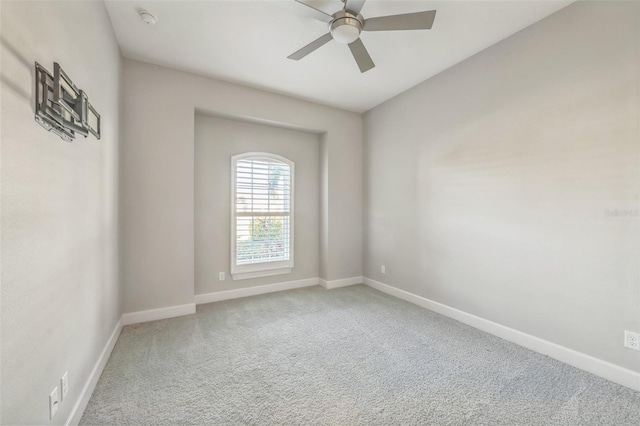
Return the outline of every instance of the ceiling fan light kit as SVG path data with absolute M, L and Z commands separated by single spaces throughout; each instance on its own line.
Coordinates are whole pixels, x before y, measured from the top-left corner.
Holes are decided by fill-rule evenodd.
M 330 14 L 318 9 L 305 0 L 294 0 L 298 4 L 304 6 L 304 14 L 328 23 L 330 32 L 320 37 L 287 57 L 293 60 L 300 60 L 330 41 L 334 40 L 341 44 L 347 44 L 361 72 L 363 73 L 375 67 L 374 63 L 360 38 L 361 31 L 428 30 L 433 26 L 436 10 L 396 15 L 385 16 L 366 19 L 359 13 L 367 0 L 343 0 L 344 8 L 332 14 Z
M 358 39 L 362 30 L 364 19 L 361 14 L 354 15 L 347 11 L 343 10 L 336 13 L 333 20 L 330 24 L 330 32 L 333 39 L 340 44 L 348 44 L 353 42 Z

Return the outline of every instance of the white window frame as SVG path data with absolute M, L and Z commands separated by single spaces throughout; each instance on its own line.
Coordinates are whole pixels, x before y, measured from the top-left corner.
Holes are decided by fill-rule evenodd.
M 231 275 L 233 280 L 238 280 L 270 276 L 291 273 L 294 266 L 294 205 L 294 181 L 295 183 L 294 163 L 290 160 L 280 155 L 264 152 L 245 152 L 247 153 L 238 154 L 231 157 L 231 232 L 230 251 Z M 290 226 L 289 233 L 289 260 L 268 262 L 239 265 L 236 262 L 237 257 L 236 248 L 236 214 L 237 210 L 236 187 L 237 164 L 239 160 L 246 160 L 247 158 L 279 161 L 286 164 L 290 167 L 290 201 L 289 222 Z

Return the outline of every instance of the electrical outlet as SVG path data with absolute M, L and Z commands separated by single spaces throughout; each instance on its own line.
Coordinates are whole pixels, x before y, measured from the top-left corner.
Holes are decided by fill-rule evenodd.
M 56 413 L 58 409 L 59 405 L 59 398 L 58 387 L 55 387 L 54 389 L 49 396 L 49 404 L 50 420 L 52 420 Z
M 219 279 L 220 281 L 224 281 L 225 279 L 225 272 L 219 272 Z
M 386 270 L 385 265 L 381 265 L 381 273 L 384 274 L 386 273 Z
M 640 351 L 640 334 L 631 332 L 629 331 L 625 331 L 624 334 L 624 346 L 628 348 Z
M 63 401 L 68 393 L 69 389 L 68 382 L 68 372 L 65 372 L 60 381 L 61 397 L 61 401 Z

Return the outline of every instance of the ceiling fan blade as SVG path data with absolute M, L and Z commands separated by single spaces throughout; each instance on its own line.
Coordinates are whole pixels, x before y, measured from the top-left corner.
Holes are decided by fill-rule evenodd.
M 300 0 L 288 0 L 286 1 L 278 2 L 278 4 L 287 8 L 294 11 L 294 12 L 307 17 L 329 23 L 332 19 L 331 14 L 323 11 L 316 7 L 317 6 L 312 5 L 310 1 Z
M 356 14 L 360 13 L 363 7 L 366 0 L 347 0 L 346 3 L 345 9 Z
M 287 57 L 290 59 L 295 60 L 299 60 L 303 58 L 328 42 L 332 40 L 331 33 L 328 33 L 310 43 Z
M 358 38 L 353 42 L 348 45 L 355 60 L 362 74 L 376 66 L 375 65 L 370 56 L 368 52 L 360 38 Z
M 363 30 L 368 31 L 381 31 L 404 30 L 420 30 L 431 29 L 437 12 L 434 10 L 429 11 L 405 14 L 385 16 L 366 19 L 364 23 Z

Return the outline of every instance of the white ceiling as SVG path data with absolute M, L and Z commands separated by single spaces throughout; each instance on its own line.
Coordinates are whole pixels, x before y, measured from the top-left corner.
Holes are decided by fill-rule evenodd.
M 327 32 L 327 24 L 294 13 L 283 1 L 260 0 L 254 1 L 107 1 L 106 5 L 119 44 L 125 57 L 197 73 L 358 112 L 365 111 L 568 5 L 573 1 L 480 1 L 427 1 L 369 0 L 361 11 L 365 18 L 435 9 L 437 13 L 433 29 L 425 31 L 365 32 L 361 37 L 377 67 L 362 75 L 346 46 L 332 41 L 300 61 L 288 60 L 287 56 Z M 146 26 L 139 18 L 135 8 L 147 9 L 158 17 L 156 26 Z M 320 1 L 320 6 L 335 5 L 334 10 L 342 8 L 339 0 Z

